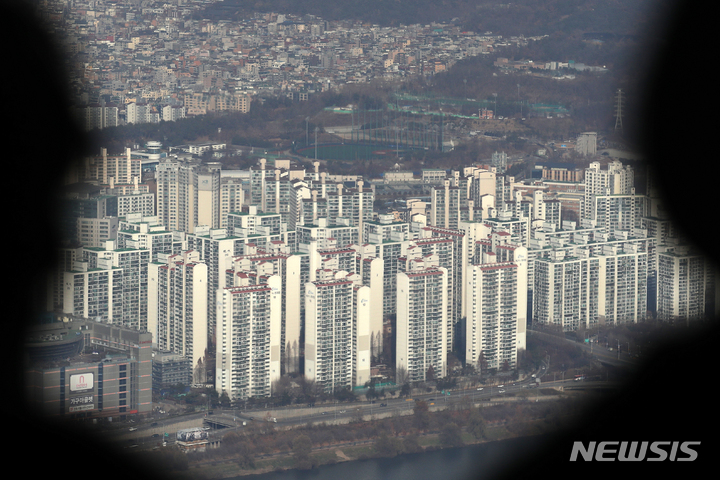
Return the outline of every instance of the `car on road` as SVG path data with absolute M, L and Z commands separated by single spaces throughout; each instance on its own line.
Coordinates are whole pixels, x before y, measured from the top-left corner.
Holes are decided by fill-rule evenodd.
M 157 434 L 153 434 L 152 437 L 152 438 L 156 438 L 160 437 L 160 435 L 156 433 Z
M 505 393 L 505 390 L 500 390 L 499 393 Z
M 434 398 L 431 398 L 426 401 L 431 402 L 435 400 Z
M 156 426 L 159 424 L 157 422 L 153 422 L 150 426 Z
M 504 385 L 498 385 L 498 388 L 504 388 Z
M 483 389 L 483 387 L 479 387 L 478 386 L 477 391 L 482 391 Z
M 341 410 L 339 413 L 343 414 L 346 413 L 346 410 Z
M 380 407 L 384 407 L 387 406 L 387 403 L 382 403 L 381 402 Z
M 138 429 L 135 427 L 131 427 L 130 429 L 129 427 L 129 431 L 135 431 Z

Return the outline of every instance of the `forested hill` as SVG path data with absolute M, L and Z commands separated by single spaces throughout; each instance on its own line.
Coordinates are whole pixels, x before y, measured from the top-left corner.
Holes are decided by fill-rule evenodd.
M 208 7 L 198 14 L 198 18 L 237 20 L 247 18 L 255 12 L 271 12 L 300 15 L 314 15 L 326 20 L 357 20 L 377 25 L 424 24 L 454 21 L 464 30 L 478 32 L 490 31 L 504 36 L 521 35 L 531 36 L 561 32 L 600 32 L 618 35 L 629 35 L 641 33 L 658 21 L 658 17 L 675 0 L 516 0 L 511 3 L 497 0 L 356 0 L 339 2 L 335 0 L 226 0 Z

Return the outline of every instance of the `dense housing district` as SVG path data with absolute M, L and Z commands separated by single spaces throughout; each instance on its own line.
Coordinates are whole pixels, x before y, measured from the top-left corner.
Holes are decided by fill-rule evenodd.
M 31 400 L 50 415 L 93 418 L 148 413 L 153 409 L 152 391 L 178 384 L 209 384 L 232 401 L 269 398 L 282 375 L 302 376 L 328 395 L 363 387 L 370 382 L 414 383 L 451 375 L 451 356 L 480 373 L 516 370 L 528 327 L 544 325 L 570 331 L 656 319 L 671 322 L 702 318 L 715 312 L 716 279 L 709 263 L 677 234 L 648 175 L 643 195 L 635 192 L 635 170 L 617 159 L 591 155 L 586 167 L 560 176 L 558 164 L 537 165 L 533 177 L 521 181 L 505 173 L 507 160 L 496 154 L 488 164 L 447 171 L 428 169 L 413 178 L 387 176 L 379 182 L 322 172 L 320 161 L 301 163 L 294 158 L 260 158 L 250 170 L 230 170 L 191 153 L 169 154 L 159 142 L 150 142 L 145 150 L 87 157 L 65 178 L 63 237 L 66 242 L 50 280 L 46 307 L 50 320 L 27 341 L 35 363 L 28 375 Z M 387 205 L 375 199 L 377 187 L 421 183 L 428 193 Z
M 329 21 L 313 15 L 299 16 L 279 13 L 257 14 L 242 21 L 213 21 L 198 17 L 203 9 L 215 2 L 194 0 L 123 2 L 103 0 L 46 1 L 43 10 L 46 20 L 65 40 L 77 114 L 88 131 L 128 124 L 156 123 L 215 112 L 248 112 L 253 101 L 260 95 L 286 96 L 297 101 L 307 100 L 310 95 L 335 89 L 349 83 L 366 83 L 374 80 L 397 81 L 421 75 L 426 77 L 449 70 L 458 60 L 479 55 L 496 55 L 506 47 L 527 45 L 544 37 L 504 37 L 495 33 L 463 31 L 458 25 L 451 23 L 386 27 L 354 21 Z M 577 71 L 596 68 L 573 62 L 527 62 L 519 64 L 498 56 L 498 73 L 508 68 L 560 79 L 572 78 Z
M 256 154 L 249 169 L 229 169 L 219 161 L 228 145 L 210 142 L 169 147 L 158 141 L 117 152 L 100 151 L 75 165 L 63 178 L 62 248 L 47 284 L 46 320 L 26 337 L 28 401 L 50 416 L 91 419 L 123 417 L 153 412 L 153 392 L 176 385 L 209 385 L 232 402 L 269 398 L 283 376 L 302 377 L 328 395 L 364 387 L 375 380 L 398 385 L 448 377 L 459 364 L 480 373 L 515 370 L 530 327 L 550 326 L 566 332 L 655 319 L 668 322 L 687 321 L 715 314 L 718 282 L 709 262 L 682 238 L 669 219 L 651 175 L 610 154 L 598 156 L 596 132 L 584 132 L 573 146 L 584 164 L 537 162 L 531 176 L 522 179 L 509 173 L 507 156 L 499 151 L 484 162 L 468 161 L 463 168 L 384 172 L 382 178 L 330 174 L 324 161 L 314 161 L 288 154 Z M 287 95 L 299 99 L 348 83 L 438 73 L 466 56 L 489 54 L 504 46 L 534 40 L 464 32 L 452 25 L 384 27 L 278 14 L 259 14 L 242 23 L 199 21 L 192 15 L 209 1 L 125 2 L 45 2 L 48 22 L 72 33 L 68 40 L 77 96 L 76 106 L 88 130 L 135 123 L 154 123 L 216 112 L 248 112 L 256 93 Z M 498 57 L 497 70 L 530 70 L 559 78 L 566 68 L 597 70 L 587 65 L 556 62 L 533 66 Z M 387 190 L 410 193 L 389 205 L 378 198 Z M 483 108 L 478 119 L 493 119 L 493 112 Z

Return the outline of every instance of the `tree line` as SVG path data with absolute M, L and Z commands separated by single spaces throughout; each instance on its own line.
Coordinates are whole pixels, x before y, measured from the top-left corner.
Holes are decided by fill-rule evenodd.
M 240 469 L 249 470 L 257 468 L 259 460 L 266 455 L 279 454 L 292 456 L 294 468 L 305 469 L 317 467 L 322 461 L 311 454 L 319 448 L 341 445 L 370 443 L 373 447 L 371 453 L 362 454 L 358 459 L 374 457 L 391 457 L 405 453 L 413 453 L 423 451 L 420 440 L 426 435 L 437 435 L 439 448 L 461 446 L 466 444 L 491 440 L 500 437 L 524 435 L 552 431 L 564 425 L 568 415 L 578 413 L 581 408 L 578 400 L 565 398 L 550 402 L 507 404 L 484 407 L 474 407 L 468 399 L 452 402 L 446 410 L 430 411 L 428 402 L 416 401 L 411 415 L 389 417 L 371 421 L 363 421 L 361 416 L 354 417 L 349 424 L 339 425 L 322 423 L 289 429 L 281 429 L 271 422 L 251 422 L 241 431 L 232 431 L 224 435 L 220 447 L 187 454 L 187 468 L 183 462 L 171 464 L 170 468 L 184 469 L 207 462 L 233 460 Z M 502 432 L 490 432 L 496 428 L 501 428 Z

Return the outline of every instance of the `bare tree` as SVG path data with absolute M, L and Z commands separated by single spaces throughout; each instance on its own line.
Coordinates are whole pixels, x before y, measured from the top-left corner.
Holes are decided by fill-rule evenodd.
M 396 369 L 395 376 L 395 381 L 397 385 L 404 385 L 408 380 L 409 376 L 408 371 L 406 367 L 401 365 L 401 366 Z

